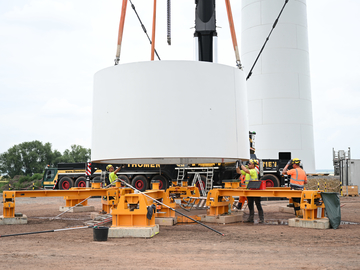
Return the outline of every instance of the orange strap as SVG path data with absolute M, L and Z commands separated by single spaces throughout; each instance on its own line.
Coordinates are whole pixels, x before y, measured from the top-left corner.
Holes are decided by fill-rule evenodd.
M 229 23 L 230 30 L 233 44 L 236 60 L 240 68 L 241 68 L 240 58 L 237 41 L 235 30 L 232 13 L 231 9 L 230 0 L 225 0 L 225 1 L 227 12 Z
M 122 7 L 121 15 L 120 20 L 118 36 L 118 41 L 117 48 L 116 59 L 119 59 L 120 57 L 121 46 L 123 33 L 125 19 L 127 4 L 128 0 L 123 0 Z
M 151 61 L 154 61 L 155 44 L 155 37 L 156 15 L 156 0 L 154 0 L 154 4 L 153 17 L 152 34 L 152 38 L 151 51 Z

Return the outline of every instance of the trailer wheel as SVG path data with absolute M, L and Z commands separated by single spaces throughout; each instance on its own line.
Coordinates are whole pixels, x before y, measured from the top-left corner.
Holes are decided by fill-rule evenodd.
M 67 190 L 74 186 L 73 180 L 71 178 L 67 177 L 62 177 L 59 182 L 59 189 L 63 190 Z
M 83 176 L 82 176 L 78 178 L 77 179 L 75 182 L 75 187 L 86 187 L 86 178 Z
M 260 178 L 262 179 L 259 180 L 265 180 L 266 182 L 266 187 L 280 187 L 280 182 L 277 176 L 271 174 L 267 174 Z
M 160 185 L 159 188 L 165 190 L 166 190 L 168 186 L 168 182 L 166 178 L 164 176 L 160 175 L 156 175 L 150 180 L 158 180 L 160 181 Z
M 129 180 L 128 176 L 124 175 L 119 175 L 119 177 L 118 178 L 124 181 L 129 184 L 130 184 L 130 180 Z
M 148 189 L 148 183 L 146 177 L 142 175 L 138 175 L 134 177 L 132 181 L 132 186 L 139 190 L 139 191 L 143 191 L 142 192 Z

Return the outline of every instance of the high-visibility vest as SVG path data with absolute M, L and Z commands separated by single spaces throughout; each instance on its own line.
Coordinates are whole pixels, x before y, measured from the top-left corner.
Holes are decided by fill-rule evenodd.
M 117 175 L 113 172 L 112 171 L 109 175 L 109 178 L 110 184 L 116 180 L 117 179 Z
M 306 180 L 307 180 L 307 177 L 305 171 L 300 168 L 295 168 L 297 169 L 292 169 L 287 172 L 288 175 L 290 175 L 290 184 L 293 185 L 303 188 Z
M 258 180 L 258 174 L 256 170 L 257 169 L 248 169 L 250 170 L 250 174 L 246 173 L 245 171 L 241 170 L 241 174 L 244 175 L 245 175 L 245 186 L 247 187 L 248 184 L 250 180 Z

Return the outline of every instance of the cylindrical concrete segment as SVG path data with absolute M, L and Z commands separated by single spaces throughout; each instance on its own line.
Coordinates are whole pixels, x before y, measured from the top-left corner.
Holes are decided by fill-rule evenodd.
M 257 132 L 256 145 L 256 152 L 258 157 L 264 159 L 279 159 L 279 153 L 291 153 L 291 158 L 301 158 L 305 171 L 310 172 L 315 172 L 312 106 L 310 79 L 306 0 L 297 0 L 288 2 L 257 64 L 253 70 L 253 74 L 247 82 L 249 105 L 249 122 L 250 130 Z M 260 50 L 272 28 L 274 22 L 284 4 L 285 0 L 243 0 L 242 5 L 242 59 L 247 75 Z
M 114 163 L 135 163 L 180 164 L 218 162 L 227 162 L 249 158 L 248 118 L 247 111 L 247 96 L 244 72 L 236 68 L 213 63 L 190 61 L 152 61 L 118 65 L 101 70 L 95 74 L 94 87 L 92 140 L 92 161 Z

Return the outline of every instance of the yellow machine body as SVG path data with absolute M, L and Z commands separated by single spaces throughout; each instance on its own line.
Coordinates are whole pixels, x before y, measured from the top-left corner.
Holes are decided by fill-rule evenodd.
M 322 218 L 325 216 L 325 205 L 323 201 L 322 202 L 321 192 L 323 191 L 307 190 L 302 191 L 300 207 L 303 212 L 303 219 L 306 220 L 313 220 L 317 219 Z

